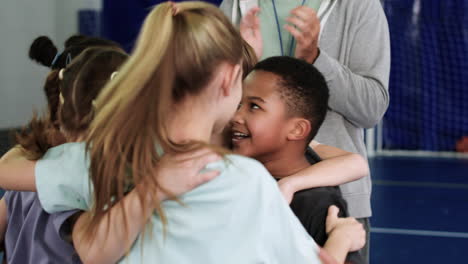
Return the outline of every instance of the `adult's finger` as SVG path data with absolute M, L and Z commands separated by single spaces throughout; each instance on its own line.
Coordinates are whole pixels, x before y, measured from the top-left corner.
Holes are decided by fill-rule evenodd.
M 304 32 L 310 29 L 305 21 L 294 16 L 291 16 L 287 18 L 286 21 L 295 26 L 301 31 Z
M 260 8 L 258 6 L 254 6 L 256 7 L 251 8 L 248 13 L 250 13 L 255 16 L 260 12 Z
M 195 182 L 195 186 L 197 186 L 205 183 L 210 181 L 220 175 L 221 172 L 217 170 L 212 170 L 207 172 L 198 174 L 197 181 Z
M 299 18 L 303 20 L 308 20 L 312 18 L 317 18 L 317 14 L 314 9 L 311 8 L 306 6 L 301 6 L 294 8 L 290 13 L 290 14 Z
M 221 156 L 215 153 L 208 153 L 204 155 L 196 158 L 194 159 L 192 164 L 191 165 L 194 169 L 198 171 L 204 168 L 207 164 L 221 160 L 222 158 Z
M 295 38 L 297 43 L 300 44 L 302 44 L 304 42 L 305 38 L 303 34 L 304 33 L 300 31 L 294 27 L 290 25 L 285 25 L 284 28 Z
M 243 18 L 241 21 L 241 27 L 244 26 L 251 26 L 257 24 L 257 22 L 256 18 L 258 18 L 257 15 L 259 13 L 260 9 L 259 7 L 252 7 Z

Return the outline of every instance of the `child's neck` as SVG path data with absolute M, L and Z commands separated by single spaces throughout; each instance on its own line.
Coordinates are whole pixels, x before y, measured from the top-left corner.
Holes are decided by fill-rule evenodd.
M 178 105 L 174 111 L 170 113 L 168 120 L 168 133 L 172 141 L 178 143 L 183 143 L 189 141 L 200 141 L 209 143 L 210 141 L 214 124 L 214 119 L 210 114 L 206 114 L 211 112 L 198 104 L 195 103 L 191 104 L 184 104 Z M 199 118 L 193 118 L 195 117 L 201 117 Z
M 273 177 L 278 178 L 283 178 L 294 174 L 310 166 L 310 164 L 305 156 L 304 151 L 300 151 L 300 149 L 284 149 L 286 150 L 274 154 L 270 156 L 259 159 L 262 163 L 267 169 Z

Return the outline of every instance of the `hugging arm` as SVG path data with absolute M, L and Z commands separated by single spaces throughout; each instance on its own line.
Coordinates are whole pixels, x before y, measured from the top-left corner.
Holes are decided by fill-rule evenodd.
M 334 147 L 317 143 L 314 140 L 310 145 L 319 156 L 323 160 L 293 175 L 284 178 L 278 182 L 281 190 L 288 202 L 290 202 L 294 193 L 301 190 L 315 187 L 334 186 L 357 180 L 369 174 L 369 168 L 366 160 L 358 154 L 353 153 Z
M 35 179 L 35 175 L 34 173 L 36 161 L 29 160 L 27 159 L 24 151 L 21 147 L 17 146 L 9 150 L 0 160 L 0 186 L 2 189 L 20 191 L 36 191 Z

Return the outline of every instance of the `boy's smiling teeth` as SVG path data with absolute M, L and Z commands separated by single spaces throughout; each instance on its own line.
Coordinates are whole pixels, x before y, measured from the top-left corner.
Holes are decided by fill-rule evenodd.
M 235 139 L 243 139 L 249 137 L 250 135 L 244 133 L 238 132 L 233 132 L 232 136 L 234 140 Z

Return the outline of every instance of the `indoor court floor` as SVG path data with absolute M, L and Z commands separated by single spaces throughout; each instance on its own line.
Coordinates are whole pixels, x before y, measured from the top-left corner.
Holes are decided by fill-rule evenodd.
M 396 157 L 376 157 L 370 159 L 373 182 L 373 191 L 372 198 L 373 216 L 371 220 L 371 263 L 375 264 L 438 263 L 468 263 L 468 159 Z

